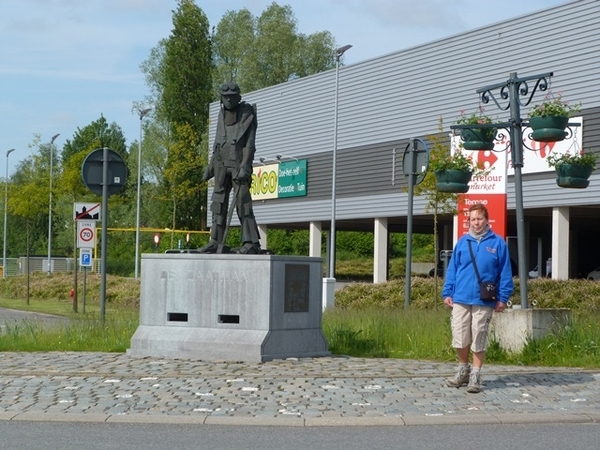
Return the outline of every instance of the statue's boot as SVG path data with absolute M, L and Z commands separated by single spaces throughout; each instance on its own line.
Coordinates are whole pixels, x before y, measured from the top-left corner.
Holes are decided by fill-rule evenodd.
M 238 248 L 234 250 L 234 253 L 243 254 L 259 254 L 261 250 L 260 248 L 260 244 L 258 243 L 246 242 L 243 246 Z
M 218 243 L 216 240 L 212 239 L 203 247 L 202 247 L 198 250 L 200 254 L 201 253 L 216 253 L 218 248 Z

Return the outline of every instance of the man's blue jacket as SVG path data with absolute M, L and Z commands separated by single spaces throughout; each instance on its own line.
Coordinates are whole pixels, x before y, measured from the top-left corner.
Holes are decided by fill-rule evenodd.
M 490 230 L 479 242 L 468 234 L 461 237 L 456 244 L 447 269 L 445 281 L 442 292 L 442 298 L 451 297 L 453 302 L 468 305 L 493 306 L 493 302 L 480 300 L 480 286 L 474 269 L 469 250 L 468 244 L 470 240 L 473 252 L 481 278 L 482 282 L 494 282 L 497 286 L 498 300 L 505 303 L 507 302 L 514 289 L 510 259 L 506 243 L 500 236 Z

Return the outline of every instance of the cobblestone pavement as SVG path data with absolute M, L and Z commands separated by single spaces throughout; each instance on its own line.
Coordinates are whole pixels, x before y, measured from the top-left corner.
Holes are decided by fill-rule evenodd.
M 0 352 L 0 420 L 65 421 L 305 426 L 462 424 L 467 423 L 506 424 L 540 422 L 600 422 L 600 370 L 485 365 L 483 373 L 483 391 L 479 394 L 468 394 L 465 387 L 459 389 L 446 387 L 445 380 L 455 369 L 455 364 L 408 360 L 355 358 L 339 356 L 281 360 L 259 363 L 210 362 L 178 359 L 136 358 L 120 353 L 18 353 Z

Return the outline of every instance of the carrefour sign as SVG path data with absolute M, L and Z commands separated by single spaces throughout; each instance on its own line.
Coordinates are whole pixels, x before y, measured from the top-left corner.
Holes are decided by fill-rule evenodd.
M 272 164 L 255 167 L 252 177 L 251 193 L 253 200 L 261 200 L 301 196 L 307 195 L 307 160 L 299 160 Z

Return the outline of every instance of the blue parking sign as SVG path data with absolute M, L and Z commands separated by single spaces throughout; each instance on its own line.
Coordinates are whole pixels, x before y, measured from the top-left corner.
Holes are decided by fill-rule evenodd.
M 92 249 L 85 248 L 81 248 L 80 251 L 80 266 L 83 267 L 92 267 Z

